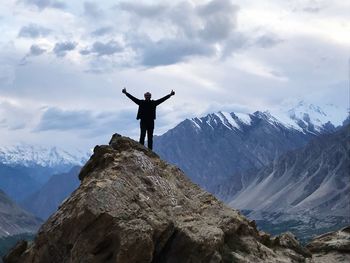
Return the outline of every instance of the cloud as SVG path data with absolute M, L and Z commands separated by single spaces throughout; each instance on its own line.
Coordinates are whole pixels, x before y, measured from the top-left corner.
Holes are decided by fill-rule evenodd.
M 64 57 L 67 53 L 68 52 L 74 50 L 77 45 L 77 43 L 68 41 L 66 42 L 62 42 L 56 43 L 54 48 L 53 51 L 55 53 L 57 57 Z
M 23 107 L 17 103 L 5 100 L 1 98 L 0 99 L 0 127 L 11 131 L 18 130 L 26 128 L 27 123 L 30 118 L 32 117 L 30 113 Z
M 101 56 L 105 56 L 112 55 L 119 52 L 123 51 L 123 46 L 122 48 L 121 44 L 116 41 L 112 40 L 109 40 L 111 41 L 105 43 L 98 41 L 94 42 L 91 48 L 89 49 L 82 50 L 80 53 L 83 55 L 96 54 L 94 55 Z
M 30 24 L 21 28 L 18 34 L 18 37 L 29 38 L 37 38 L 47 36 L 49 33 L 50 35 L 51 30 L 49 29 L 36 24 Z
M 97 4 L 91 1 L 87 1 L 85 2 L 84 3 L 84 14 L 89 17 L 95 18 L 100 18 L 104 16 L 104 12 L 99 8 Z
M 113 32 L 113 27 L 109 26 L 103 26 L 105 27 L 101 27 L 95 30 L 91 33 L 91 35 L 96 36 L 101 36 L 106 35 L 112 32 Z
M 35 6 L 39 9 L 41 10 L 47 8 L 53 8 L 62 9 L 66 8 L 66 4 L 65 3 L 61 1 L 49 0 L 23 0 L 20 2 L 23 2 L 29 5 L 31 5 Z
M 232 40 L 235 36 L 236 32 L 238 7 L 228 0 L 213 0 L 205 4 L 196 5 L 185 1 L 172 5 L 151 4 L 122 2 L 117 7 L 126 12 L 133 18 L 129 31 L 134 33 L 125 34 L 126 42 L 131 49 L 136 53 L 136 62 L 143 66 L 150 67 L 175 64 L 187 60 L 191 57 L 220 57 L 223 49 L 226 55 L 234 51 L 236 46 Z M 243 46 L 243 38 L 241 38 L 239 47 Z M 157 28 L 158 34 L 154 35 L 154 28 Z M 226 48 L 231 40 L 230 48 Z
M 198 32 L 202 39 L 212 41 L 219 41 L 228 38 L 233 31 L 235 30 L 237 22 L 236 21 L 237 17 L 238 7 L 232 4 L 231 0 L 215 0 L 203 5 L 197 7 L 197 11 L 203 21 L 204 28 Z
M 55 131 L 63 132 L 66 131 L 75 131 L 80 133 L 78 134 L 87 134 L 90 136 L 100 136 L 104 134 L 112 134 L 117 130 L 125 133 L 135 125 L 136 110 L 122 110 L 117 112 L 109 111 L 103 111 L 99 112 L 90 110 L 66 110 L 56 107 L 49 107 L 51 108 L 46 108 L 40 119 L 38 125 L 34 128 L 34 132 Z
M 266 33 L 256 38 L 254 42 L 255 42 L 254 44 L 260 47 L 265 48 L 269 48 L 274 46 L 284 41 L 277 36 L 277 35 L 269 33 Z
M 30 51 L 28 55 L 31 56 L 38 56 L 46 52 L 46 49 L 38 45 L 34 44 L 30 47 Z
M 91 128 L 94 122 L 94 117 L 90 111 L 80 111 L 64 110 L 57 108 L 48 108 L 43 114 L 38 125 L 36 129 L 37 131 L 54 130 L 63 130 L 84 129 Z
M 177 63 L 186 59 L 192 56 L 210 56 L 214 54 L 215 50 L 213 46 L 197 41 L 193 41 L 186 39 L 165 39 L 155 42 L 146 39 L 134 46 L 139 49 L 140 63 L 146 66 L 150 66 L 169 65 Z
M 304 13 L 305 12 L 312 13 L 318 13 L 323 9 L 320 7 L 307 7 L 303 8 Z
M 117 5 L 114 7 L 131 13 L 133 13 L 141 17 L 155 17 L 160 15 L 164 13 L 168 8 L 167 6 L 159 4 L 157 5 L 150 5 L 142 3 L 138 3 L 122 2 Z

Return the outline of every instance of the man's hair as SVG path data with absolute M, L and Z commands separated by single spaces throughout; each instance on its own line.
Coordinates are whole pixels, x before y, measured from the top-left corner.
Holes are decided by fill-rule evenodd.
M 147 92 L 143 95 L 146 97 L 151 97 L 151 93 L 149 92 Z

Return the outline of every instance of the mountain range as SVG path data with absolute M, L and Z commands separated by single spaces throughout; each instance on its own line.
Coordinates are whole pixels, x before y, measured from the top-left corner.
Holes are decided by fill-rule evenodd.
M 334 226 L 347 224 L 350 219 L 347 206 L 349 198 L 348 189 L 349 158 L 346 150 L 349 131 L 345 128 L 348 117 L 347 112 L 338 113 L 334 119 L 319 107 L 301 102 L 294 107 L 285 111 L 257 112 L 250 114 L 220 112 L 211 114 L 201 118 L 187 119 L 172 129 L 155 139 L 155 151 L 166 160 L 177 165 L 187 173 L 193 181 L 234 207 L 239 207 L 246 215 L 257 220 L 259 226 L 276 234 L 291 229 L 302 239 L 308 239 L 312 236 L 325 230 L 334 230 Z M 285 175 L 276 180 L 277 173 Z M 334 214 L 325 213 L 333 208 Z M 331 194 L 327 195 L 331 190 L 338 190 Z M 286 203 L 294 207 L 287 206 Z
M 78 151 L 71 153 L 55 147 L 47 148 L 39 146 L 34 146 L 22 143 L 18 145 L 2 147 L 0 149 L 0 187 L 13 201 L 20 202 L 36 192 L 49 180 L 52 175 L 66 172 L 75 166 L 82 166 L 89 157 L 89 153 Z
M 350 123 L 333 134 L 324 134 L 312 140 L 304 147 L 285 153 L 272 163 L 262 169 L 255 175 L 255 179 L 235 196 L 229 204 L 232 207 L 244 210 L 246 215 L 267 227 L 274 225 L 287 225 L 305 237 L 307 233 L 320 233 L 326 230 L 332 230 L 336 227 L 350 225 L 350 155 Z
M 274 111 L 274 115 L 268 111 L 257 111 L 251 114 L 221 112 L 209 114 L 204 117 L 185 120 L 164 134 L 155 138 L 154 147 L 156 152 L 166 160 L 177 165 L 187 173 L 193 181 L 197 183 L 207 190 L 224 200 L 230 200 L 234 195 L 248 184 L 258 170 L 271 162 L 287 151 L 302 147 L 313 138 L 321 134 L 334 132 L 342 124 L 339 117 L 333 120 L 319 107 L 300 101 L 295 107 L 285 110 Z M 347 117 L 345 109 L 342 114 L 343 120 Z

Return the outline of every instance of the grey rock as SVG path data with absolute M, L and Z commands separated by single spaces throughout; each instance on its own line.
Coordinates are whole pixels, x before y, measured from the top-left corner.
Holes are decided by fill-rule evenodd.
M 35 240 L 24 251 L 22 247 L 13 250 L 5 259 L 5 263 L 12 262 L 30 263 L 60 262 L 106 262 L 131 263 L 135 262 L 166 263 L 180 262 L 184 263 L 247 262 L 305 262 L 307 254 L 301 253 L 303 249 L 295 240 L 283 242 L 275 242 L 267 234 L 258 231 L 254 222 L 248 220 L 237 211 L 226 206 L 210 194 L 191 182 L 180 169 L 161 160 L 156 154 L 130 139 L 115 134 L 108 145 L 96 146 L 93 155 L 80 172 L 81 185 L 42 226 Z
M 313 262 L 318 263 L 340 263 L 344 262 L 345 263 L 350 262 L 350 225 L 338 231 L 326 233 L 313 239 L 306 247 L 312 252 L 313 256 Z
M 317 252 L 325 252 L 327 253 L 331 251 L 335 251 L 343 253 L 350 253 L 350 226 L 348 226 L 338 231 L 326 233 L 315 238 L 307 245 L 307 247 L 310 251 L 314 253 Z

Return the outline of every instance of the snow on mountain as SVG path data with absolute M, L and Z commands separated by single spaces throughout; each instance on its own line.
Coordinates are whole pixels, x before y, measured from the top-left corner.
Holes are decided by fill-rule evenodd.
M 341 126 L 348 116 L 349 114 L 347 109 L 343 109 L 333 104 L 327 104 L 320 106 L 309 103 L 304 101 L 300 101 L 295 105 L 284 106 L 276 109 L 270 110 L 271 114 L 287 126 L 294 128 L 301 129 L 305 132 L 309 132 L 318 134 L 323 132 L 330 128 L 335 127 Z
M 41 146 L 35 146 L 22 143 L 17 145 L 0 147 L 0 162 L 7 165 L 20 165 L 24 166 L 29 167 L 37 165 L 44 167 L 66 166 L 79 165 L 83 165 L 89 157 L 89 153 L 76 150 L 74 153 L 66 151 L 57 147 L 46 148 Z
M 305 133 L 320 134 L 326 132 L 333 131 L 336 127 L 341 126 L 346 119 L 348 114 L 346 109 L 342 109 L 333 104 L 327 104 L 322 107 L 303 101 L 300 101 L 295 105 L 288 108 L 280 108 L 267 110 L 262 112 L 260 111 L 250 114 L 244 113 L 232 113 L 221 111 L 207 115 L 207 116 L 199 118 L 193 118 L 190 120 L 195 126 L 199 130 L 203 128 L 203 124 L 207 125 L 213 129 L 220 124 L 224 125 L 227 129 L 234 130 L 241 130 L 246 126 L 252 125 L 252 115 L 262 118 L 274 125 L 279 127 L 283 126 L 289 129 L 293 129 Z

